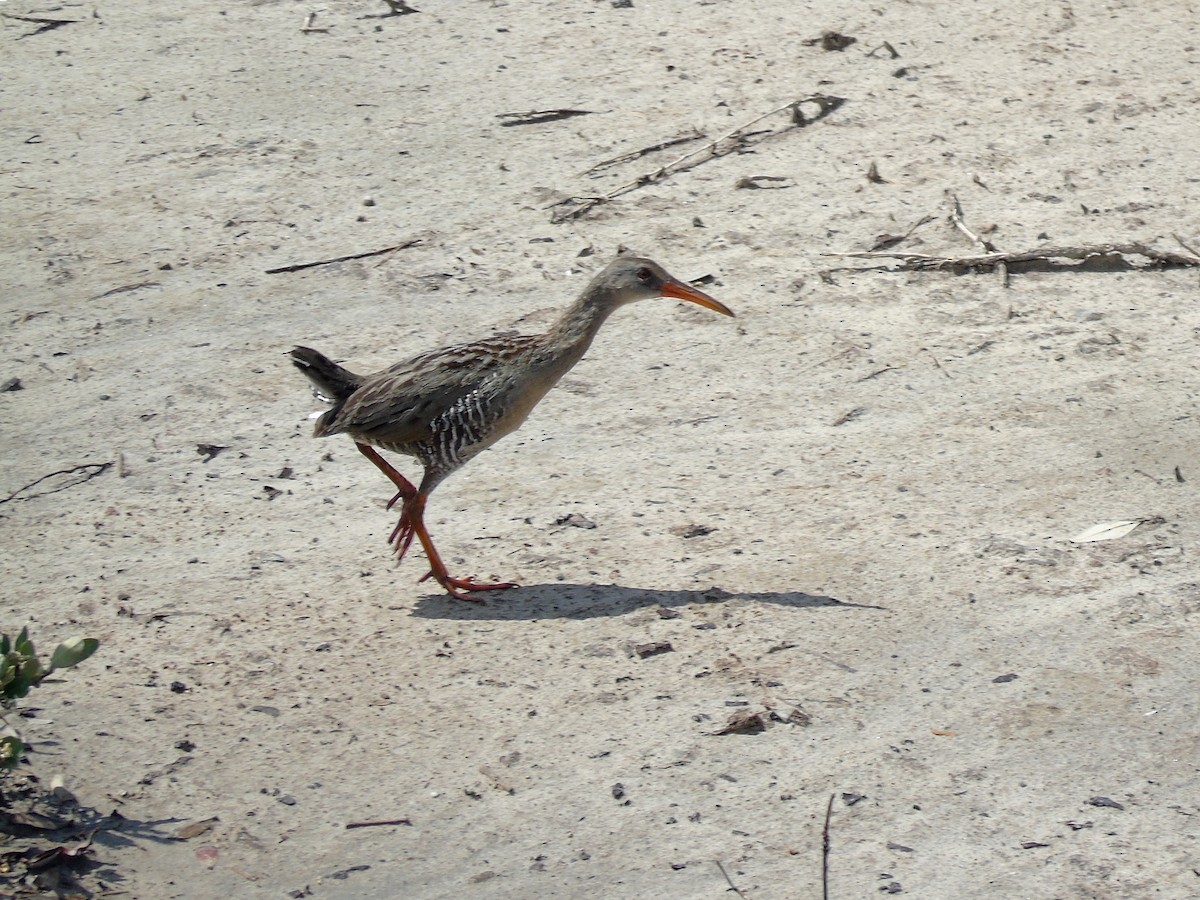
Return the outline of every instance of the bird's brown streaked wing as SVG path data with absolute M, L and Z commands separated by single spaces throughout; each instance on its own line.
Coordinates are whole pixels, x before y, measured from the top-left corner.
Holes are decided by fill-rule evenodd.
M 363 384 L 342 406 L 326 433 L 348 433 L 399 445 L 417 442 L 428 438 L 431 421 L 461 398 L 478 389 L 513 359 L 537 345 L 530 336 L 486 339 L 431 351 L 396 364 L 366 378 Z

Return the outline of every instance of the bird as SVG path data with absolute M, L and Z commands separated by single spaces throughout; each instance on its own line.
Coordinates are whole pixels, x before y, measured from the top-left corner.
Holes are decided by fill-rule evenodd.
M 356 374 L 309 347 L 295 346 L 289 353 L 292 363 L 309 379 L 317 396 L 333 405 L 315 418 L 314 437 L 348 434 L 359 450 L 392 482 L 397 491 L 387 508 L 400 504 L 400 517 L 388 541 L 401 561 L 415 539 L 421 544 L 431 570 L 419 580 L 433 579 L 453 597 L 483 602 L 474 593 L 516 587 L 514 582 L 484 582 L 451 576 L 426 529 L 424 514 L 430 494 L 441 482 L 481 452 L 517 429 L 551 388 L 582 358 L 609 315 L 627 303 L 659 297 L 688 301 L 725 316 L 735 316 L 725 304 L 672 275 L 651 259 L 620 255 L 594 276 L 579 296 L 544 334 L 495 336 L 424 352 L 369 375 Z M 418 486 L 413 484 L 379 453 L 379 449 L 415 458 L 424 470 Z

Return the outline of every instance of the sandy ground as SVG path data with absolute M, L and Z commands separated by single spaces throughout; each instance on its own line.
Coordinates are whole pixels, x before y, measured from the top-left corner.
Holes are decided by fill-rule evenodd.
M 95 835 L 100 869 L 85 878 L 140 898 L 720 897 L 820 897 L 823 823 L 830 796 L 830 897 L 1182 898 L 1200 896 L 1200 638 L 1197 270 L 1085 271 L 1062 265 L 1012 275 L 828 270 L 878 263 L 822 255 L 866 249 L 933 216 L 895 249 L 959 256 L 978 250 L 946 218 L 957 194 L 969 227 L 1004 250 L 1138 240 L 1172 252 L 1200 245 L 1200 13 L 1196 2 L 650 2 L 424 2 L 402 17 L 365 2 L 29 4 L 9 0 L 5 14 L 75 20 L 55 29 L 4 18 L 0 376 L 24 388 L 0 394 L 4 629 L 27 624 L 45 646 L 76 632 L 102 640 L 98 655 L 28 701 L 29 771 L 124 821 Z M 283 353 L 304 342 L 366 371 L 453 340 L 541 328 L 622 245 L 651 256 L 734 307 L 736 321 L 667 300 L 625 308 L 520 432 L 478 458 L 435 493 L 427 521 L 455 573 L 519 580 L 522 588 L 470 605 L 418 583 L 424 560 L 390 561 L 388 485 L 344 439 L 311 440 L 312 396 Z M 710 140 L 773 109 L 819 92 L 847 102 L 804 129 L 777 113 L 746 145 L 556 225 L 550 203 L 610 191 L 705 143 L 701 139 L 584 175 L 594 164 L 698 130 Z M 1088 526 L 1127 518 L 1153 520 L 1117 540 L 1071 543 Z M 265 270 L 390 247 L 420 241 L 390 254 L 273 275 Z M 500 114 L 561 108 L 591 114 L 509 127 Z M 718 734 L 739 711 L 764 717 L 759 733 Z M 858 39 L 840 52 L 813 42 L 828 30 Z M 220 819 L 191 840 L 168 840 L 182 824 Z M 641 658 L 633 648 L 657 640 L 673 649 Z M 411 824 L 347 829 L 347 823 L 393 819 Z

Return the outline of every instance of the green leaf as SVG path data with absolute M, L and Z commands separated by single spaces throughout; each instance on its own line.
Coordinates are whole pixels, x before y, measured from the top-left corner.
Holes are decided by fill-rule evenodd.
M 0 738 L 0 768 L 10 769 L 15 767 L 19 763 L 20 757 L 24 749 L 24 745 L 18 738 L 11 736 Z
M 99 641 L 93 638 L 86 638 L 78 636 L 61 643 L 54 651 L 51 660 L 50 670 L 74 667 L 94 654 L 99 646 Z
M 23 656 L 31 657 L 35 656 L 35 651 L 34 646 L 28 635 L 28 628 L 26 625 L 21 631 L 15 643 L 14 649 Z
M 0 637 L 0 656 L 5 656 L 11 651 L 11 642 L 9 636 L 3 633 Z
M 23 660 L 20 670 L 19 678 L 27 682 L 31 686 L 41 680 L 47 673 L 42 666 L 39 660 L 32 656 Z

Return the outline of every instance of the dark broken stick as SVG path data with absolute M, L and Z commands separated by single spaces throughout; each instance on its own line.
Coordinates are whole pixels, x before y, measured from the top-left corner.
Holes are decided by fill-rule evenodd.
M 390 8 L 388 13 L 381 14 L 381 17 L 396 16 L 419 13 L 420 11 L 412 7 L 404 0 L 382 0 Z
M 899 238 L 889 235 L 879 238 L 869 251 L 829 253 L 822 255 L 858 258 L 883 258 L 900 260 L 900 266 L 881 266 L 864 269 L 834 269 L 824 274 L 836 271 L 924 271 L 944 269 L 960 274 L 975 270 L 994 270 L 1000 275 L 1004 287 L 1009 286 L 1009 265 L 1038 263 L 1051 268 L 1070 269 L 1070 261 L 1079 262 L 1078 269 L 1118 271 L 1146 269 L 1156 265 L 1160 268 L 1200 266 L 1200 255 L 1176 235 L 1172 236 L 1191 256 L 1161 251 L 1140 242 L 1116 243 L 1078 246 L 1044 246 L 1028 251 L 1004 252 L 967 226 L 961 204 L 957 195 L 950 193 L 953 202 L 949 222 L 983 252 L 973 256 L 953 257 L 889 250 L 915 230 Z M 1149 264 L 1138 264 L 1128 258 L 1138 255 L 1148 260 Z
M 0 499 L 0 503 L 6 503 L 16 499 L 26 500 L 45 495 L 59 492 L 90 480 L 102 474 L 114 465 L 112 461 L 103 463 L 81 464 L 70 468 L 56 471 L 43 476 L 11 493 L 6 497 Z M 80 476 L 76 480 L 68 481 L 57 487 L 24 496 L 18 496 L 45 481 L 54 477 L 76 475 Z
M 345 829 L 356 829 L 361 828 L 402 825 L 411 826 L 412 822 L 408 817 L 395 819 L 371 821 L 352 822 L 345 825 Z
M 785 110 L 791 111 L 790 122 L 785 128 L 767 132 L 763 137 L 812 124 L 826 117 L 846 102 L 844 98 L 818 94 L 795 100 L 764 113 L 707 143 L 660 167 L 622 184 L 599 196 L 587 197 L 571 197 L 552 205 L 558 207 L 569 207 L 556 211 L 550 219 L 554 224 L 580 217 L 592 209 L 626 193 L 661 180 L 672 174 L 688 170 L 710 160 L 724 156 L 745 145 L 751 136 L 750 128 Z M 804 103 L 814 103 L 821 109 L 812 119 L 805 118 L 801 108 Z
M 1128 261 L 1128 256 L 1141 256 L 1162 267 L 1200 267 L 1200 258 L 1157 250 L 1139 242 L 1071 246 L 1047 246 L 1025 251 L 992 252 L 971 256 L 953 257 L 895 251 L 869 251 L 826 253 L 821 255 L 849 258 L 878 259 L 896 259 L 902 264 L 897 267 L 888 267 L 889 271 L 925 271 L 946 269 L 957 272 L 975 269 L 992 269 L 1002 264 L 1008 265 L 1033 262 L 1051 263 L 1055 260 L 1071 260 L 1083 262 L 1119 258 L 1133 269 L 1150 267 L 1136 265 Z
M 931 215 L 926 215 L 919 220 L 904 233 L 900 235 L 886 234 L 879 235 L 870 249 L 872 251 L 876 251 L 886 249 L 897 245 L 908 239 L 917 229 L 933 221 L 937 218 Z
M 697 148 L 654 170 L 616 187 L 600 197 L 570 198 L 562 203 L 579 202 L 577 207 L 554 214 L 552 221 L 557 222 L 579 217 L 594 207 L 632 190 L 658 181 L 673 173 L 689 169 L 704 162 L 730 153 L 744 141 L 751 127 L 784 110 L 792 110 L 792 121 L 788 127 L 799 127 L 807 123 L 798 107 L 806 100 L 797 100 L 773 109 L 733 129 L 701 147 Z M 842 102 L 840 98 L 822 98 L 838 100 L 838 106 Z M 728 142 L 722 150 L 722 142 Z M 702 154 L 706 154 L 703 158 L 697 159 Z
M 704 132 L 694 129 L 688 133 L 647 146 L 598 163 L 581 173 L 585 175 L 590 175 L 619 164 L 635 160 L 651 153 L 659 151 L 682 144 L 705 138 Z
M 952 224 L 974 244 L 980 248 L 984 253 L 994 253 L 999 251 L 996 245 L 977 234 L 967 226 L 960 202 L 956 194 L 952 194 L 953 206 L 950 218 Z M 1006 262 L 1000 262 L 995 267 L 1003 287 L 1009 287 L 1009 275 Z
M 315 25 L 318 13 L 314 11 L 308 14 L 301 29 L 301 33 L 321 33 L 328 34 L 330 31 L 330 27 L 324 26 L 319 27 Z
M 741 898 L 745 898 L 745 894 L 732 880 L 722 863 L 718 860 L 714 860 L 714 861 L 732 890 Z
M 579 116 L 592 114 L 593 111 L 569 108 L 560 108 L 556 109 L 536 110 L 518 113 L 507 113 L 497 114 L 496 118 L 502 120 L 500 123 L 501 127 L 509 127 L 533 124 L 541 124 Z
M 142 281 L 113 288 L 88 298 L 89 302 L 118 294 L 147 288 L 160 286 L 160 282 L 156 281 Z
M 411 240 L 400 244 L 381 249 L 316 261 L 289 265 L 266 270 L 265 274 L 289 273 L 315 267 L 377 256 L 412 247 L 420 244 L 421 240 Z
M 1187 244 L 1177 234 L 1173 233 L 1172 236 L 1176 241 L 1178 243 L 1193 256 L 1200 257 L 1200 252 Z
M 829 900 L 829 886 L 828 869 L 830 850 L 830 821 L 835 795 L 831 794 L 828 802 L 824 820 L 822 850 L 822 878 L 823 900 Z
M 37 29 L 20 36 L 21 38 L 34 36 L 71 24 L 77 23 L 82 20 L 67 20 L 0 13 L 4 17 L 10 19 L 40 25 Z

